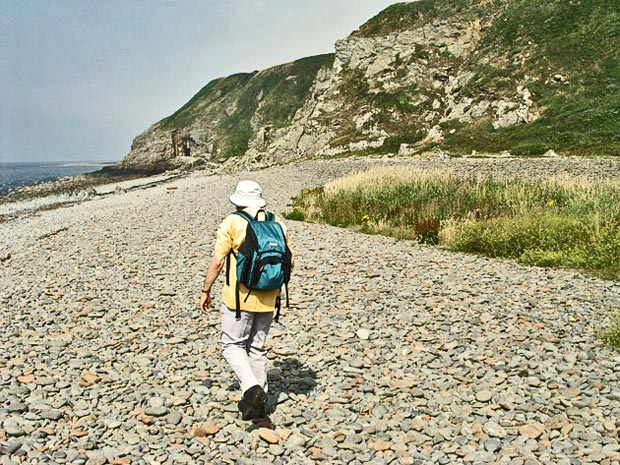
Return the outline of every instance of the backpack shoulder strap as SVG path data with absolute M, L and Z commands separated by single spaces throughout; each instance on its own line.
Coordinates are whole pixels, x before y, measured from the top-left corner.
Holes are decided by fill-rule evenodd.
M 235 289 L 236 311 L 236 319 L 239 320 L 241 319 L 240 306 L 240 296 L 239 281 L 235 279 Z M 243 210 L 237 210 L 232 213 L 245 219 L 248 223 L 248 227 L 252 229 L 252 223 L 258 220 L 251 215 Z M 230 269 L 230 253 L 228 257 L 227 270 L 227 285 L 230 285 L 229 279 Z
M 243 210 L 237 210 L 232 213 L 241 216 L 249 222 L 252 221 L 259 221 L 259 215 L 262 211 L 265 217 L 264 221 L 275 221 L 275 215 L 271 212 L 263 209 L 259 209 L 254 217 L 245 211 Z
M 227 256 L 226 261 L 226 285 L 230 287 L 230 265 L 231 255 L 236 256 L 233 250 L 231 249 Z M 240 216 L 250 223 L 253 219 L 251 215 L 244 211 L 240 210 L 237 210 L 232 213 L 234 215 Z M 239 308 L 238 304 L 236 308 Z
M 256 220 L 250 214 L 245 211 L 241 210 L 237 210 L 232 214 L 240 216 L 247 220 L 249 222 Z

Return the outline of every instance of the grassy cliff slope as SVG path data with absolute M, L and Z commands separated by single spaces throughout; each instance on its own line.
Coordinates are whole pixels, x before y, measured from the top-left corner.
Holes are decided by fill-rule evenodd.
M 449 55 L 441 44 L 424 51 L 427 58 L 457 70 L 459 75 L 474 74 L 463 86 L 453 90 L 454 100 L 469 98 L 471 107 L 482 101 L 497 100 L 513 96 L 518 86 L 527 86 L 529 97 L 540 110 L 540 117 L 528 123 L 495 128 L 486 116 L 465 123 L 443 116 L 441 123 L 446 139 L 438 145 L 449 151 L 467 153 L 473 150 L 481 152 L 498 152 L 506 150 L 519 155 L 540 155 L 550 150 L 580 155 L 618 155 L 620 151 L 620 3 L 603 0 L 498 0 L 490 1 L 442 0 L 438 1 L 422 0 L 417 2 L 393 5 L 362 26 L 352 36 L 363 38 L 382 36 L 411 28 L 427 27 L 436 21 L 482 22 L 481 37 L 474 53 L 462 60 Z M 426 109 L 421 106 L 406 108 L 407 93 L 397 92 L 390 100 L 377 95 L 368 95 L 362 99 L 367 104 L 415 117 Z M 410 128 L 403 126 L 403 132 L 394 127 L 390 136 L 404 140 L 416 140 Z M 428 92 L 427 103 L 438 97 L 438 90 L 421 84 L 412 93 Z

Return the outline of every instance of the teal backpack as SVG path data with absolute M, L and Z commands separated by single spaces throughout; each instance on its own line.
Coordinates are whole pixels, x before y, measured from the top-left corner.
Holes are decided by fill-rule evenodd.
M 245 303 L 253 290 L 274 290 L 285 286 L 287 303 L 289 307 L 288 284 L 290 279 L 292 254 L 287 244 L 283 229 L 275 219 L 275 214 L 260 209 L 254 217 L 244 211 L 233 212 L 247 220 L 246 235 L 245 240 L 236 254 L 231 250 L 230 254 L 235 255 L 237 262 L 235 291 L 236 295 L 236 318 L 241 319 L 239 284 L 243 284 L 249 290 L 244 300 Z M 279 296 L 277 297 L 275 321 L 279 321 L 281 302 Z M 227 261 L 226 275 L 227 285 L 230 285 L 230 255 Z M 264 214 L 265 220 L 259 220 L 258 217 L 261 212 Z

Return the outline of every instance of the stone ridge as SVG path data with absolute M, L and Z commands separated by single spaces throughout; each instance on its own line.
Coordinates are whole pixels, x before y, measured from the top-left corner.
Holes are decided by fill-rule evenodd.
M 270 207 L 280 213 L 297 192 L 385 160 L 327 160 L 301 162 L 233 175 L 193 175 L 141 191 L 131 191 L 0 225 L 0 236 L 12 257 L 0 267 L 0 314 L 4 325 L 0 338 L 0 454 L 6 463 L 129 464 L 215 463 L 260 464 L 515 463 L 586 463 L 610 465 L 620 462 L 619 426 L 620 422 L 619 357 L 595 337 L 610 309 L 620 307 L 620 288 L 616 283 L 589 278 L 573 271 L 521 267 L 507 261 L 457 254 L 379 236 L 368 236 L 323 225 L 289 222 L 288 228 L 297 258 L 291 289 L 292 306 L 270 333 L 269 402 L 275 432 L 249 427 L 235 411 L 240 392 L 219 351 L 219 317 L 217 308 L 205 318 L 195 304 L 209 260 L 216 226 L 232 208 L 226 199 L 239 179 L 251 177 L 261 183 Z M 507 174 L 556 172 L 587 173 L 603 178 L 619 176 L 619 160 L 477 160 L 404 160 L 388 161 L 425 167 L 445 166 L 473 174 L 485 170 Z
M 494 5 L 489 5 L 487 0 L 459 0 L 447 2 L 440 2 L 429 0 L 414 1 L 398 3 L 391 5 L 351 33 L 351 37 L 372 37 L 385 36 L 393 32 L 423 27 L 427 25 L 429 18 L 436 20 L 442 20 L 458 16 L 467 20 L 473 20 L 478 19 L 482 16 L 493 16 L 498 9 L 505 6 L 507 0 L 495 0 Z

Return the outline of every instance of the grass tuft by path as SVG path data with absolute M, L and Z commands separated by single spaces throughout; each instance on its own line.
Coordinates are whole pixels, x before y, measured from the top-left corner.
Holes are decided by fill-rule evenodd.
M 601 335 L 602 340 L 611 346 L 617 348 L 615 349 L 620 349 L 620 311 L 616 310 L 611 315 L 609 325 L 602 330 Z

